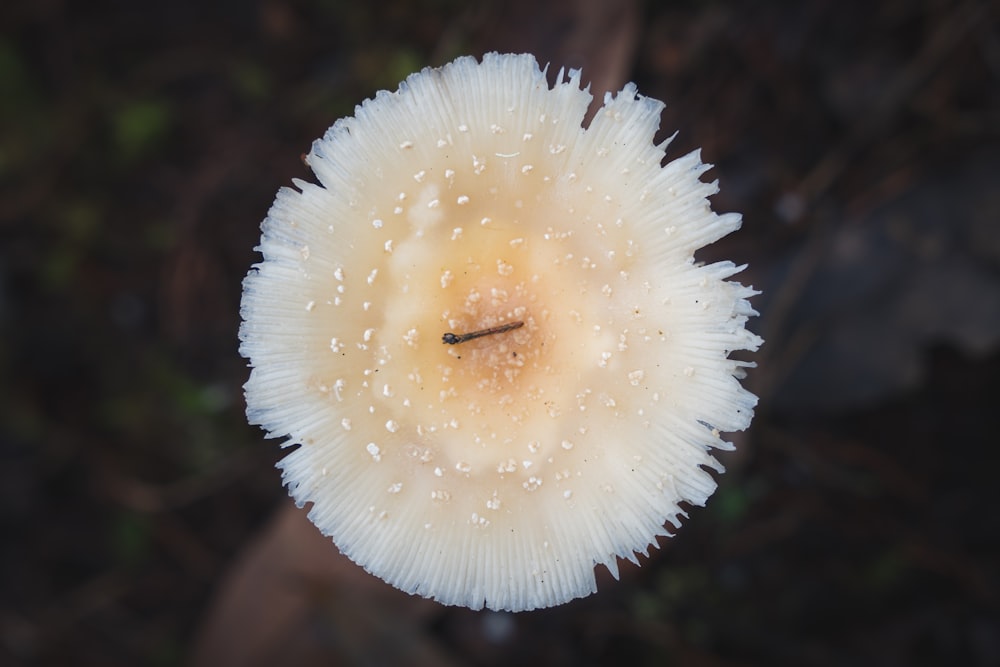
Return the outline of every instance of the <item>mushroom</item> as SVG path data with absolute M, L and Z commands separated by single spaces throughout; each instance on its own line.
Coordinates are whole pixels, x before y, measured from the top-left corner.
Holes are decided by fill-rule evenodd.
M 311 504 L 308 518 L 352 560 L 399 589 L 450 605 L 516 611 L 552 606 L 596 592 L 595 565 L 603 565 L 617 578 L 619 557 L 635 562 L 686 516 L 679 503 L 702 505 L 717 486 L 708 470 L 724 471 L 711 452 L 733 448 L 719 434 L 747 428 L 757 399 L 738 382 L 749 363 L 728 358 L 734 350 L 756 350 L 762 340 L 745 329 L 753 289 L 727 279 L 743 269 L 729 262 L 698 264 L 692 254 L 741 226 L 739 214 L 714 214 L 706 200 L 718 187 L 699 178 L 708 168 L 697 151 L 663 165 L 666 143 L 653 145 L 663 103 L 639 95 L 632 83 L 605 102 L 587 129 L 581 126 L 591 98 L 578 70 L 560 71 L 552 87 L 533 56 L 492 54 L 414 73 L 393 93 L 382 91 L 333 125 L 305 158 L 321 184 L 294 180 L 295 189 L 282 188 L 262 225 L 259 262 L 244 280 L 240 350 L 253 368 L 245 387 L 248 418 L 291 449 L 278 465 L 297 505 Z

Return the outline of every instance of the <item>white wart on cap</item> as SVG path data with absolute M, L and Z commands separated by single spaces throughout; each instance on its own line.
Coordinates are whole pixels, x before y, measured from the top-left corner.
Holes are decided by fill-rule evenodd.
M 717 486 L 706 468 L 723 471 L 710 451 L 730 448 L 719 433 L 747 428 L 756 399 L 738 383 L 746 363 L 727 358 L 733 350 L 755 350 L 762 341 L 745 329 L 753 290 L 728 279 L 741 269 L 731 263 L 697 264 L 692 253 L 740 227 L 740 215 L 712 213 L 707 199 L 718 187 L 699 178 L 709 168 L 695 152 L 663 165 L 665 145 L 653 145 L 663 103 L 639 96 L 632 84 L 605 102 L 588 128 L 581 127 L 591 96 L 581 88 L 579 71 L 560 72 L 553 88 L 531 55 L 486 55 L 481 63 L 469 56 L 410 76 L 395 93 L 381 92 L 334 125 L 306 156 L 321 185 L 300 181 L 280 191 L 262 226 L 261 261 L 243 283 L 241 351 L 253 368 L 245 388 L 249 419 L 293 448 L 278 466 L 297 504 L 312 504 L 309 517 L 352 561 L 404 591 L 452 605 L 518 611 L 556 605 L 596 591 L 594 566 L 603 564 L 617 577 L 619 557 L 635 561 L 685 515 L 678 503 L 703 504 Z M 496 328 L 496 332 L 449 344 L 441 339 Z

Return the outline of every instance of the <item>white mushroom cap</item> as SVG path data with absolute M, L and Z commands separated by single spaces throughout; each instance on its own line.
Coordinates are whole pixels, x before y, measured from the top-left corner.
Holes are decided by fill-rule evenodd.
M 723 471 L 710 450 L 732 448 L 719 434 L 748 427 L 756 399 L 739 384 L 745 362 L 727 359 L 732 350 L 755 350 L 762 341 L 744 328 L 754 290 L 727 280 L 741 269 L 728 262 L 702 265 L 692 260 L 694 251 L 740 227 L 739 214 L 715 215 L 706 200 L 718 187 L 699 178 L 708 168 L 696 152 L 662 165 L 665 145 L 652 144 L 663 104 L 637 95 L 634 84 L 606 101 L 587 130 L 580 126 L 591 98 L 574 70 L 551 87 L 532 56 L 488 54 L 481 63 L 470 57 L 412 75 L 394 93 L 380 92 L 316 141 L 306 159 L 322 185 L 300 181 L 280 191 L 262 227 L 262 258 L 245 280 L 241 352 L 253 367 L 246 389 L 249 419 L 295 448 L 278 464 L 297 504 L 311 503 L 310 518 L 351 560 L 404 591 L 475 609 L 527 610 L 555 605 L 596 591 L 594 567 L 602 563 L 617 577 L 619 557 L 635 561 L 684 516 L 680 501 L 701 506 L 717 487 L 707 468 Z M 471 332 L 516 322 L 524 326 L 450 346 L 442 342 L 442 334 Z

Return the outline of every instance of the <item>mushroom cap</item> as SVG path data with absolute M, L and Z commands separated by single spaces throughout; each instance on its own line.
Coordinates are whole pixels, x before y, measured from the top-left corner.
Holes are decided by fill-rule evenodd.
M 581 126 L 592 96 L 580 86 L 580 71 L 560 72 L 553 87 L 531 55 L 487 54 L 480 63 L 471 56 L 412 75 L 393 93 L 381 92 L 332 126 L 306 157 L 320 184 L 300 181 L 280 190 L 262 226 L 261 261 L 244 280 L 240 350 L 253 368 L 245 386 L 248 418 L 291 450 L 278 464 L 297 505 L 312 504 L 308 517 L 355 563 L 404 591 L 452 605 L 517 611 L 552 606 L 596 591 L 595 566 L 601 564 L 618 576 L 618 557 L 636 561 L 685 516 L 679 502 L 702 505 L 717 487 L 708 469 L 723 471 L 711 451 L 732 448 L 719 434 L 748 427 L 756 399 L 738 383 L 748 363 L 727 358 L 733 350 L 755 350 L 762 340 L 745 329 L 753 289 L 727 279 L 742 269 L 729 262 L 696 264 L 692 253 L 741 226 L 739 214 L 715 215 L 706 200 L 718 187 L 699 178 L 709 168 L 695 152 L 664 164 L 665 144 L 653 145 L 663 103 L 638 95 L 632 83 L 605 102 L 587 129 Z M 442 337 L 496 328 L 496 332 L 445 345 Z

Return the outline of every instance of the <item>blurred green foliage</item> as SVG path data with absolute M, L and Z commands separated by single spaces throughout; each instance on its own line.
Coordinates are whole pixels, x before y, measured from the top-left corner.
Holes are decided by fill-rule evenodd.
M 132 99 L 127 101 L 119 108 L 115 109 L 111 116 L 111 128 L 116 157 L 126 164 L 133 164 L 141 158 L 149 155 L 159 147 L 167 139 L 173 119 L 173 113 L 169 104 L 161 100 Z

